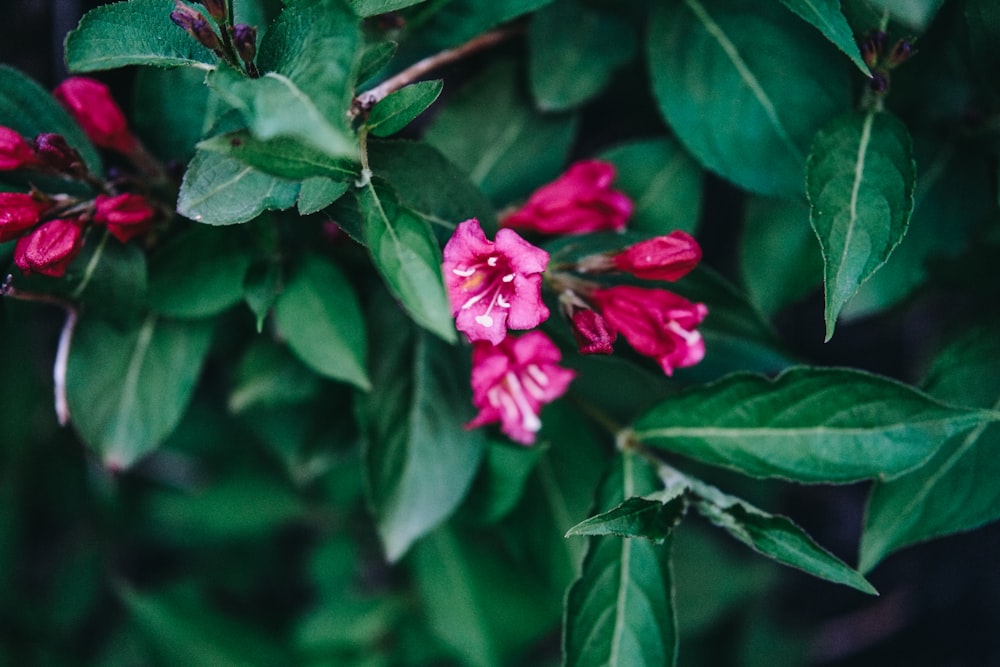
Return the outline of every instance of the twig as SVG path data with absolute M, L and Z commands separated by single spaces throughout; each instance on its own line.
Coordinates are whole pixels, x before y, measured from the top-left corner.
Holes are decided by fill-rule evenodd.
M 13 276 L 9 273 L 0 287 L 0 296 L 8 297 L 24 301 L 43 303 L 59 306 L 67 313 L 60 335 L 53 370 L 55 410 L 58 422 L 61 426 L 65 426 L 71 419 L 66 391 L 66 378 L 70 345 L 72 337 L 78 318 L 78 308 L 72 303 L 62 298 L 51 295 L 21 290 L 13 287 L 12 282 Z
M 523 24 L 514 24 L 482 34 L 459 46 L 427 57 L 415 63 L 371 89 L 356 96 L 348 115 L 353 118 L 368 110 L 391 93 L 415 81 L 430 71 L 463 58 L 476 52 L 493 46 L 523 31 Z

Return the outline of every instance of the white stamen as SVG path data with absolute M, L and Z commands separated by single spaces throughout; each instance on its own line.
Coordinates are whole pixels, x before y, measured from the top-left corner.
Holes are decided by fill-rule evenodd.
M 484 315 L 479 315 L 474 318 L 477 323 L 483 326 L 488 328 L 493 326 L 494 322 L 493 318 L 487 314 L 482 314 Z
M 701 338 L 700 333 L 696 330 L 689 331 L 684 329 L 680 325 L 676 320 L 672 320 L 667 324 L 667 329 L 684 339 L 689 345 L 697 343 Z
M 510 283 L 515 279 L 515 275 L 514 273 L 510 273 L 510 274 L 503 276 L 502 281 L 505 283 Z
M 503 295 L 498 293 L 496 300 L 497 305 L 502 308 L 510 308 L 511 304 L 504 299 Z
M 476 271 L 475 267 L 464 270 L 461 270 L 457 268 L 452 269 L 453 273 L 461 277 L 469 277 L 473 275 Z
M 516 404 L 521 416 L 522 427 L 531 432 L 537 432 L 541 426 L 540 420 L 525 395 L 524 390 L 518 377 L 512 372 L 508 372 L 505 377 L 505 383 L 509 391 L 509 395 Z
M 547 386 L 549 382 L 549 377 L 535 364 L 530 364 L 525 368 L 530 376 L 542 387 Z
M 492 256 L 487 259 L 487 263 L 490 267 L 494 267 L 497 266 L 499 259 L 497 256 Z

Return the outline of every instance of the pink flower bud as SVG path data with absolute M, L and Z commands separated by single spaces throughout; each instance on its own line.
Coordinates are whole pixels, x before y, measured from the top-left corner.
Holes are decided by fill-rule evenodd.
M 135 237 L 148 231 L 156 214 L 155 208 L 151 207 L 143 196 L 131 193 L 114 196 L 98 195 L 95 201 L 94 223 L 105 224 L 112 235 L 120 241 L 124 243 Z
M 54 96 L 73 116 L 92 142 L 97 146 L 115 150 L 124 154 L 130 154 L 137 147 L 137 140 L 128 128 L 123 112 L 111 96 L 108 86 L 94 79 L 83 77 L 72 77 L 63 81 L 54 91 Z
M 79 152 L 68 144 L 63 136 L 52 133 L 44 133 L 36 136 L 34 140 L 35 149 L 40 162 L 56 172 L 75 176 L 85 173 L 86 169 L 83 159 Z
M 695 239 L 685 232 L 677 230 L 667 235 L 653 238 L 633 245 L 612 257 L 616 269 L 646 280 L 676 281 L 692 270 L 700 260 L 702 255 L 701 248 Z
M 613 164 L 596 160 L 576 162 L 559 178 L 535 191 L 522 208 L 501 219 L 501 226 L 523 229 L 548 234 L 579 234 L 607 230 L 621 231 L 633 209 L 632 201 L 623 193 L 610 189 L 615 175 Z
M 40 201 L 30 194 L 24 193 L 1 192 L 0 197 L 0 244 L 9 241 L 19 236 L 39 222 L 42 214 L 48 207 L 47 203 Z
M 35 153 L 24 138 L 17 132 L 7 127 L 0 126 L 0 171 L 9 171 L 32 165 L 36 162 Z
M 68 266 L 82 246 L 82 226 L 77 219 L 55 219 L 41 225 L 35 231 L 19 240 L 15 246 L 14 259 L 16 264 L 25 274 L 36 273 L 54 277 L 64 276 Z
M 575 310 L 571 316 L 571 328 L 580 353 L 585 355 L 594 354 L 612 354 L 616 335 L 609 330 L 603 317 L 595 311 L 587 308 Z

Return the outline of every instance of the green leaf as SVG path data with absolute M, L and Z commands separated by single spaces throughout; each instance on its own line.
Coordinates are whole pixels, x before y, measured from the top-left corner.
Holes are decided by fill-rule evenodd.
M 845 483 L 871 478 L 892 479 L 925 463 L 947 438 L 991 420 L 994 415 L 979 410 L 945 405 L 909 386 L 885 378 L 854 370 L 798 367 L 786 371 L 774 379 L 742 373 L 671 396 L 634 423 L 634 437 L 640 442 L 757 477 L 775 477 L 810 483 Z
M 714 487 L 689 479 L 693 493 L 701 498 L 693 505 L 702 515 L 757 552 L 784 564 L 797 568 L 814 576 L 870 594 L 878 593 L 863 576 L 814 542 L 808 534 L 786 517 L 771 515 L 738 498 L 723 493 Z
M 413 37 L 423 43 L 430 49 L 442 49 L 460 44 L 501 24 L 549 4 L 553 0 L 451 0 L 447 2 L 436 2 L 430 3 L 429 11 L 434 13 L 428 21 L 414 32 Z
M 816 237 L 809 222 L 809 208 L 806 202 L 796 199 L 779 199 L 751 197 L 747 203 L 741 247 L 741 270 L 743 281 L 754 303 L 765 313 L 772 316 L 784 307 L 801 299 L 820 287 L 823 276 L 823 264 Z
M 307 215 L 318 212 L 327 207 L 346 193 L 352 184 L 348 181 L 340 181 L 327 177 L 320 176 L 305 179 L 302 183 L 297 204 L 300 215 Z
M 683 144 L 705 167 L 749 190 L 763 194 L 793 196 L 803 193 L 805 159 L 809 144 L 818 129 L 849 104 L 850 88 L 846 61 L 830 58 L 832 47 L 802 29 L 797 19 L 775 2 L 762 3 L 751 0 L 686 0 L 674 3 L 657 3 L 652 14 L 647 46 L 654 94 L 662 114 Z
M 117 68 L 132 65 L 149 65 L 161 67 L 173 67 L 182 65 L 211 66 L 216 64 L 217 57 L 193 37 L 170 20 L 172 5 L 164 0 L 131 0 L 96 7 L 84 15 L 76 29 L 68 34 L 65 44 L 65 57 L 69 69 L 74 72 L 87 72 Z
M 530 25 L 528 36 L 529 44 L 528 74 L 533 97 L 542 111 L 564 111 L 581 105 L 601 92 L 612 79 L 616 69 L 630 61 L 638 51 L 636 35 L 631 25 L 618 14 L 588 7 L 574 0 L 557 0 L 535 14 Z
M 476 217 L 485 228 L 496 228 L 496 216 L 494 208 L 478 188 L 470 182 L 466 173 L 457 167 L 432 146 L 422 142 L 398 141 L 370 141 L 368 147 L 369 160 L 374 173 L 389 182 L 402 203 L 429 222 L 450 233 L 458 223 Z
M 463 506 L 463 517 L 469 517 L 481 523 L 494 523 L 508 514 L 522 497 L 529 477 L 549 448 L 544 443 L 528 448 L 508 443 L 510 442 L 488 441 L 483 465 L 469 493 L 469 497 Z
M 869 571 L 887 555 L 905 546 L 949 534 L 973 529 L 1000 518 L 1000 488 L 995 481 L 1000 478 L 1000 458 L 996 454 L 1000 445 L 1000 425 L 983 423 L 969 433 L 951 438 L 929 462 L 917 470 L 892 481 L 874 485 L 869 498 L 861 544 L 860 569 Z M 994 320 L 988 324 L 972 327 L 950 342 L 935 360 L 925 385 L 929 393 L 942 399 L 1000 411 L 1000 356 L 996 344 L 1000 330 L 1000 323 Z
M 514 62 L 502 61 L 484 72 L 461 88 L 435 118 L 425 134 L 426 140 L 466 173 L 498 206 L 526 195 L 535 188 L 556 177 L 562 170 L 575 133 L 575 117 L 563 115 L 542 115 L 534 111 L 520 92 Z
M 133 118 L 136 129 L 146 146 L 161 159 L 187 162 L 194 156 L 196 143 L 211 129 L 213 125 L 228 108 L 204 85 L 205 73 L 199 69 L 178 67 L 170 69 L 142 68 L 138 70 L 133 94 Z
M 149 297 L 152 308 L 162 314 L 181 319 L 195 319 L 215 316 L 240 301 L 244 295 L 243 282 L 251 259 L 244 246 L 243 238 L 238 231 L 202 226 L 196 226 L 159 248 L 150 258 L 149 277 Z
M 895 20 L 905 24 L 907 28 L 921 32 L 926 31 L 944 0 L 868 0 L 872 6 L 887 13 Z
M 248 222 L 267 209 L 285 209 L 294 205 L 300 189 L 300 183 L 265 174 L 233 158 L 218 153 L 199 151 L 187 168 L 180 190 L 177 207 L 178 213 L 195 221 L 211 225 L 227 225 Z
M 135 328 L 120 332 L 100 319 L 83 317 L 77 326 L 70 351 L 66 381 L 67 395 L 74 424 L 83 440 L 100 453 L 105 466 L 111 469 L 123 469 L 156 448 L 176 426 L 188 404 L 211 340 L 211 324 L 199 322 L 183 323 L 166 320 L 151 315 Z
M 237 366 L 234 384 L 228 400 L 229 412 L 236 414 L 259 407 L 267 407 L 275 404 L 296 403 L 313 398 L 320 390 L 320 379 L 293 356 L 283 347 L 265 340 L 257 340 L 250 345 Z
M 359 16 L 364 17 L 373 16 L 397 10 L 424 2 L 426 0 L 348 0 L 348 3 Z
M 368 497 L 387 558 L 391 561 L 398 561 L 417 540 L 432 530 L 455 510 L 470 486 L 484 452 L 482 430 L 466 431 L 462 425 L 471 415 L 467 373 L 451 348 L 405 323 L 394 306 L 385 302 L 373 322 L 373 390 L 358 400 L 358 418 L 364 437 L 364 464 Z
M 76 266 L 83 266 L 80 278 L 70 293 L 70 298 L 81 300 L 89 316 L 96 316 L 123 328 L 132 328 L 147 308 L 147 266 L 145 254 L 134 244 L 122 244 L 111 238 L 109 234 L 103 233 L 99 241 L 91 236 L 78 258 Z M 68 271 L 66 279 L 73 278 Z
M 103 169 L 100 156 L 81 128 L 63 107 L 51 96 L 49 92 L 33 80 L 17 70 L 6 65 L 0 65 L 0 124 L 16 131 L 30 140 L 40 133 L 56 133 L 62 135 L 70 145 L 79 150 L 89 168 L 96 173 L 101 173 Z
M 280 294 L 282 287 L 282 274 L 281 265 L 275 261 L 264 261 L 250 264 L 243 280 L 243 298 L 247 305 L 255 316 L 257 332 L 261 332 L 263 328 L 263 323 Z
M 564 666 L 575 667 L 594 665 L 652 667 L 675 664 L 677 653 L 676 620 L 672 603 L 672 578 L 668 560 L 659 552 L 662 548 L 647 540 L 610 536 L 591 538 L 581 574 L 567 593 L 563 636 Z M 649 492 L 654 488 L 647 466 L 634 455 L 625 452 L 599 490 L 598 508 L 609 509 L 630 498 Z
M 631 497 L 612 509 L 589 518 L 575 525 L 566 533 L 567 537 L 579 535 L 614 535 L 627 538 L 640 537 L 648 539 L 657 544 L 662 544 L 671 534 L 673 529 L 683 517 L 687 508 L 687 501 L 680 495 L 661 499 L 654 494 L 648 497 Z
M 821 245 L 824 262 L 826 340 L 831 338 L 841 309 L 863 282 L 882 266 L 905 235 L 913 205 L 916 176 L 909 133 L 901 122 L 888 113 L 871 111 L 866 114 L 850 113 L 838 117 L 823 128 L 814 139 L 807 165 L 807 193 L 810 203 L 810 220 Z
M 359 174 L 360 169 L 356 162 L 347 158 L 335 158 L 293 139 L 280 137 L 268 140 L 261 140 L 244 130 L 211 137 L 197 144 L 198 149 L 228 156 L 263 173 L 290 180 L 301 180 L 316 177 L 325 177 L 346 182 L 352 181 Z
M 347 382 L 366 391 L 372 386 L 366 369 L 367 349 L 366 327 L 354 288 L 336 265 L 315 255 L 307 255 L 275 304 L 275 322 L 290 347 L 297 357 L 316 372 L 326 377 Z
M 357 81 L 359 87 L 377 76 L 382 69 L 387 66 L 394 56 L 398 47 L 398 43 L 393 41 L 379 41 L 366 47 L 360 57 L 360 61 L 357 67 Z
M 400 131 L 427 109 L 439 96 L 443 88 L 443 80 L 431 80 L 416 83 L 400 88 L 377 103 L 371 110 L 366 124 L 372 134 L 379 137 L 385 137 Z
M 694 234 L 701 214 L 703 171 L 675 140 L 666 136 L 622 144 L 600 154 L 599 158 L 613 163 L 617 171 L 614 187 L 623 191 L 633 200 L 634 208 L 628 224 L 630 230 L 645 232 L 651 235 L 662 235 L 678 229 Z
M 828 40 L 849 57 L 863 74 L 870 77 L 870 70 L 861 57 L 859 49 L 850 26 L 840 9 L 840 0 L 781 0 L 783 4 L 796 14 L 819 30 Z
M 457 338 L 450 306 L 443 284 L 440 249 L 426 222 L 377 191 L 370 182 L 358 195 L 365 222 L 363 236 L 376 268 L 390 290 L 399 300 L 415 322 L 447 342 L 454 342 Z

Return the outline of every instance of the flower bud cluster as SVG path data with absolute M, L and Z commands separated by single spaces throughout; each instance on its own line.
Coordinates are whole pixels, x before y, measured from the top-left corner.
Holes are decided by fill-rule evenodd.
M 13 259 L 23 273 L 62 277 L 83 245 L 86 230 L 93 225 L 105 226 L 110 234 L 123 243 L 147 232 L 158 214 L 144 195 L 130 192 L 117 192 L 115 187 L 92 174 L 80 153 L 59 134 L 41 133 L 30 140 L 12 128 L 0 126 L 0 172 L 26 171 L 64 178 L 83 182 L 99 193 L 91 197 L 43 192 L 33 187 L 29 192 L 0 192 L 0 243 L 16 240 Z M 75 77 L 65 80 L 53 94 L 67 109 L 95 145 L 122 153 L 128 158 L 146 154 L 128 127 L 124 115 L 111 96 L 107 86 L 93 79 Z
M 257 28 L 246 24 L 233 24 L 225 0 L 198 0 L 208 13 L 208 17 L 197 9 L 179 0 L 175 0 L 175 8 L 169 15 L 172 22 L 184 30 L 199 43 L 215 53 L 215 55 L 236 69 L 240 69 L 239 62 L 250 77 L 257 78 L 259 73 L 254 62 L 256 55 Z
M 704 342 L 696 328 L 707 314 L 707 308 L 666 290 L 625 285 L 607 286 L 583 276 L 624 273 L 643 280 L 674 281 L 686 275 L 701 259 L 701 249 L 691 236 L 678 230 L 613 252 L 587 256 L 568 266 L 550 269 L 548 253 L 523 239 L 517 231 L 540 234 L 583 234 L 602 231 L 622 231 L 634 207 L 627 195 L 611 188 L 616 173 L 612 164 L 596 160 L 575 163 L 559 178 L 535 191 L 521 207 L 502 216 L 494 242 L 487 239 L 477 219 L 460 223 L 444 249 L 442 270 L 457 329 L 473 344 L 471 386 L 478 413 L 467 428 L 498 422 L 502 431 L 518 443 L 532 444 L 541 425 L 540 407 L 564 394 L 576 373 L 558 365 L 562 355 L 554 343 L 539 329 L 515 338 L 508 331 L 534 329 L 551 316 L 541 297 L 542 282 L 553 288 L 582 354 L 611 354 L 618 333 L 625 337 L 637 352 L 655 358 L 667 376 L 676 368 L 696 364 L 704 357 Z
M 878 30 L 873 30 L 857 43 L 863 60 L 872 72 L 872 77 L 868 84 L 869 89 L 876 93 L 883 93 L 888 90 L 890 83 L 890 72 L 916 54 L 912 38 L 900 38 L 888 49 L 888 38 L 885 32 Z

